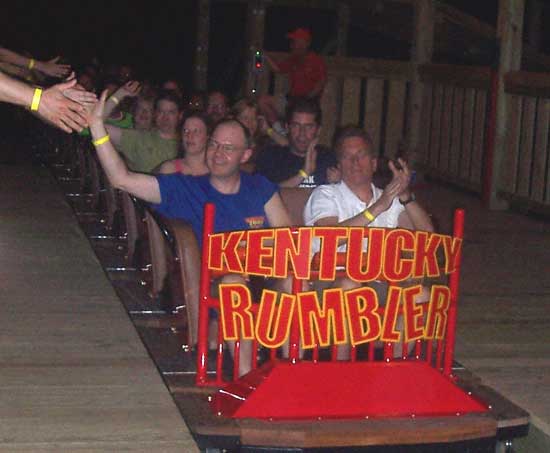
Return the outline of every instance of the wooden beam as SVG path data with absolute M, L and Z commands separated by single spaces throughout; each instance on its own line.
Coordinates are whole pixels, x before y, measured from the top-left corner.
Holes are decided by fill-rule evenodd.
M 488 89 L 490 85 L 491 73 L 490 67 L 486 66 L 464 66 L 445 64 L 422 64 L 418 69 L 420 81 L 427 83 L 440 83 L 457 85 L 467 88 Z
M 348 34 L 350 19 L 350 8 L 348 4 L 342 2 L 338 4 L 337 30 L 338 28 L 337 37 L 337 42 L 336 55 L 341 56 L 345 56 L 347 53 L 347 46 Z
M 413 67 L 410 62 L 395 60 L 385 60 L 365 58 L 356 58 L 333 56 L 323 56 L 326 64 L 328 73 L 336 76 L 382 78 L 411 80 L 413 73 Z M 269 52 L 270 56 L 277 61 L 287 58 L 290 54 L 283 52 Z
M 484 176 L 489 179 L 488 193 L 484 197 L 489 208 L 494 209 L 508 209 L 508 203 L 498 197 L 499 190 L 507 188 L 499 187 L 506 171 L 503 165 L 512 164 L 510 160 L 505 158 L 506 152 L 508 121 L 507 113 L 510 96 L 505 93 L 504 75 L 510 71 L 516 71 L 520 69 L 522 52 L 523 23 L 526 0 L 499 0 L 499 7 L 497 35 L 500 45 L 500 58 L 498 70 L 498 86 L 496 94 L 497 98 L 495 117 L 495 142 L 493 150 L 488 150 L 492 155 L 487 163 L 489 173 Z
M 537 97 L 550 98 L 550 73 L 541 73 L 522 71 L 511 71 L 504 76 L 504 82 L 505 92 L 509 94 L 523 95 Z
M 260 84 L 262 78 L 268 74 L 258 73 L 253 70 L 253 66 L 254 54 L 257 50 L 261 51 L 263 49 L 264 41 L 265 17 L 265 0 L 255 0 L 247 3 L 247 55 L 246 62 L 247 66 L 245 71 L 244 84 L 244 95 L 249 96 L 254 95 Z
M 208 63 L 209 39 L 210 17 L 210 0 L 198 0 L 197 29 L 197 44 L 195 56 L 194 86 L 196 90 L 205 90 L 207 87 Z
M 419 150 L 418 147 L 420 141 L 422 114 L 422 105 L 424 98 L 425 85 L 421 79 L 418 69 L 420 65 L 430 62 L 432 58 L 434 46 L 435 8 L 432 0 L 419 0 L 415 3 L 414 14 L 414 37 L 411 50 L 411 62 L 414 66 L 413 79 L 412 79 L 410 99 L 407 115 L 409 119 L 406 134 L 406 145 L 409 150 L 413 152 L 411 159 L 413 164 L 418 159 L 417 152 L 424 153 L 425 150 Z

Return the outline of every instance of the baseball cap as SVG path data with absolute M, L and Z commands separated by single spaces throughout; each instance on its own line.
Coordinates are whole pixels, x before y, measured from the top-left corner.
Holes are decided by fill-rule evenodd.
M 300 39 L 308 41 L 311 40 L 312 36 L 311 31 L 305 28 L 297 28 L 297 29 L 293 31 L 288 33 L 286 36 L 290 39 Z

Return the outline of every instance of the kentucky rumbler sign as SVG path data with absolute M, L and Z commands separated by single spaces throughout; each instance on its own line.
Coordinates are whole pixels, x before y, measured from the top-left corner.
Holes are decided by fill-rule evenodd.
M 462 239 L 458 237 L 403 229 L 323 227 L 302 227 L 224 232 L 208 236 L 207 268 L 212 275 L 234 274 L 279 279 L 293 278 L 305 281 L 333 281 L 337 278 L 345 278 L 364 285 L 346 291 L 336 287 L 313 292 L 308 285 L 303 285 L 307 290 L 289 293 L 263 289 L 257 305 L 254 301 L 250 289 L 244 283 L 220 283 L 218 294 L 223 336 L 225 340 L 252 339 L 269 348 L 279 347 L 287 341 L 292 323 L 299 322 L 301 344 L 303 348 L 349 343 L 355 346 L 377 340 L 386 342 L 413 341 L 421 339 L 442 339 L 445 334 L 448 312 L 451 302 L 451 291 L 448 285 L 439 283 L 424 287 L 422 283 L 426 278 L 446 281 L 442 277 L 455 271 L 460 262 Z M 368 283 L 379 280 L 389 282 L 384 301 L 379 299 L 379 295 Z M 420 302 L 419 295 L 428 290 L 429 300 Z M 403 315 L 403 329 L 397 327 L 399 315 Z M 348 244 L 343 252 L 340 247 L 343 243 Z M 318 252 L 312 253 L 314 243 Z

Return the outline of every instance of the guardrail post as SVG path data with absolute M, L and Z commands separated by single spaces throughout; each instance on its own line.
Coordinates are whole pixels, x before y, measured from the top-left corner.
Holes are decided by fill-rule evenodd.
M 495 82 L 497 89 L 493 96 L 496 96 L 494 135 L 494 148 L 491 161 L 486 163 L 491 167 L 485 170 L 490 176 L 484 195 L 485 205 L 491 209 L 508 209 L 508 203 L 498 197 L 499 186 L 503 172 L 502 167 L 506 152 L 507 134 L 507 110 L 509 96 L 504 91 L 504 77 L 507 72 L 521 69 L 522 50 L 523 23 L 525 7 L 525 0 L 499 0 L 499 7 L 497 31 L 497 37 L 500 49 L 497 78 Z

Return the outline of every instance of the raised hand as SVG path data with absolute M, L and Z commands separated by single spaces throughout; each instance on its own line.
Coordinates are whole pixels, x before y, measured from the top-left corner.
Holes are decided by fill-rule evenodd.
M 68 98 L 83 105 L 88 105 L 93 104 L 97 101 L 97 97 L 95 93 L 87 92 L 82 86 L 77 83 L 74 87 L 69 88 L 63 91 L 63 95 Z M 73 72 L 66 78 L 65 82 L 70 82 L 75 79 L 75 73 Z
M 318 138 L 315 138 L 311 143 L 308 148 L 305 157 L 304 170 L 308 175 L 312 175 L 316 169 L 317 151 L 316 147 L 318 143 Z
M 103 123 L 103 117 L 108 90 L 104 90 L 101 95 L 99 99 L 93 104 L 87 106 L 86 111 L 86 117 L 87 121 L 90 126 L 101 123 Z
M 397 196 L 410 196 L 410 190 L 409 188 L 411 180 L 411 172 L 406 161 L 402 158 L 398 158 L 397 161 L 401 168 L 397 168 L 394 162 L 390 160 L 389 163 L 389 167 L 392 173 L 394 179 L 399 180 L 399 185 L 400 191 Z
M 71 66 L 66 64 L 59 64 L 57 63 L 60 57 L 58 56 L 46 62 L 41 62 L 40 65 L 37 65 L 37 69 L 49 76 L 59 78 L 66 77 L 71 71 Z
M 142 86 L 141 85 L 138 81 L 127 81 L 120 89 L 121 91 L 124 96 L 134 97 L 138 95 L 141 90 Z

